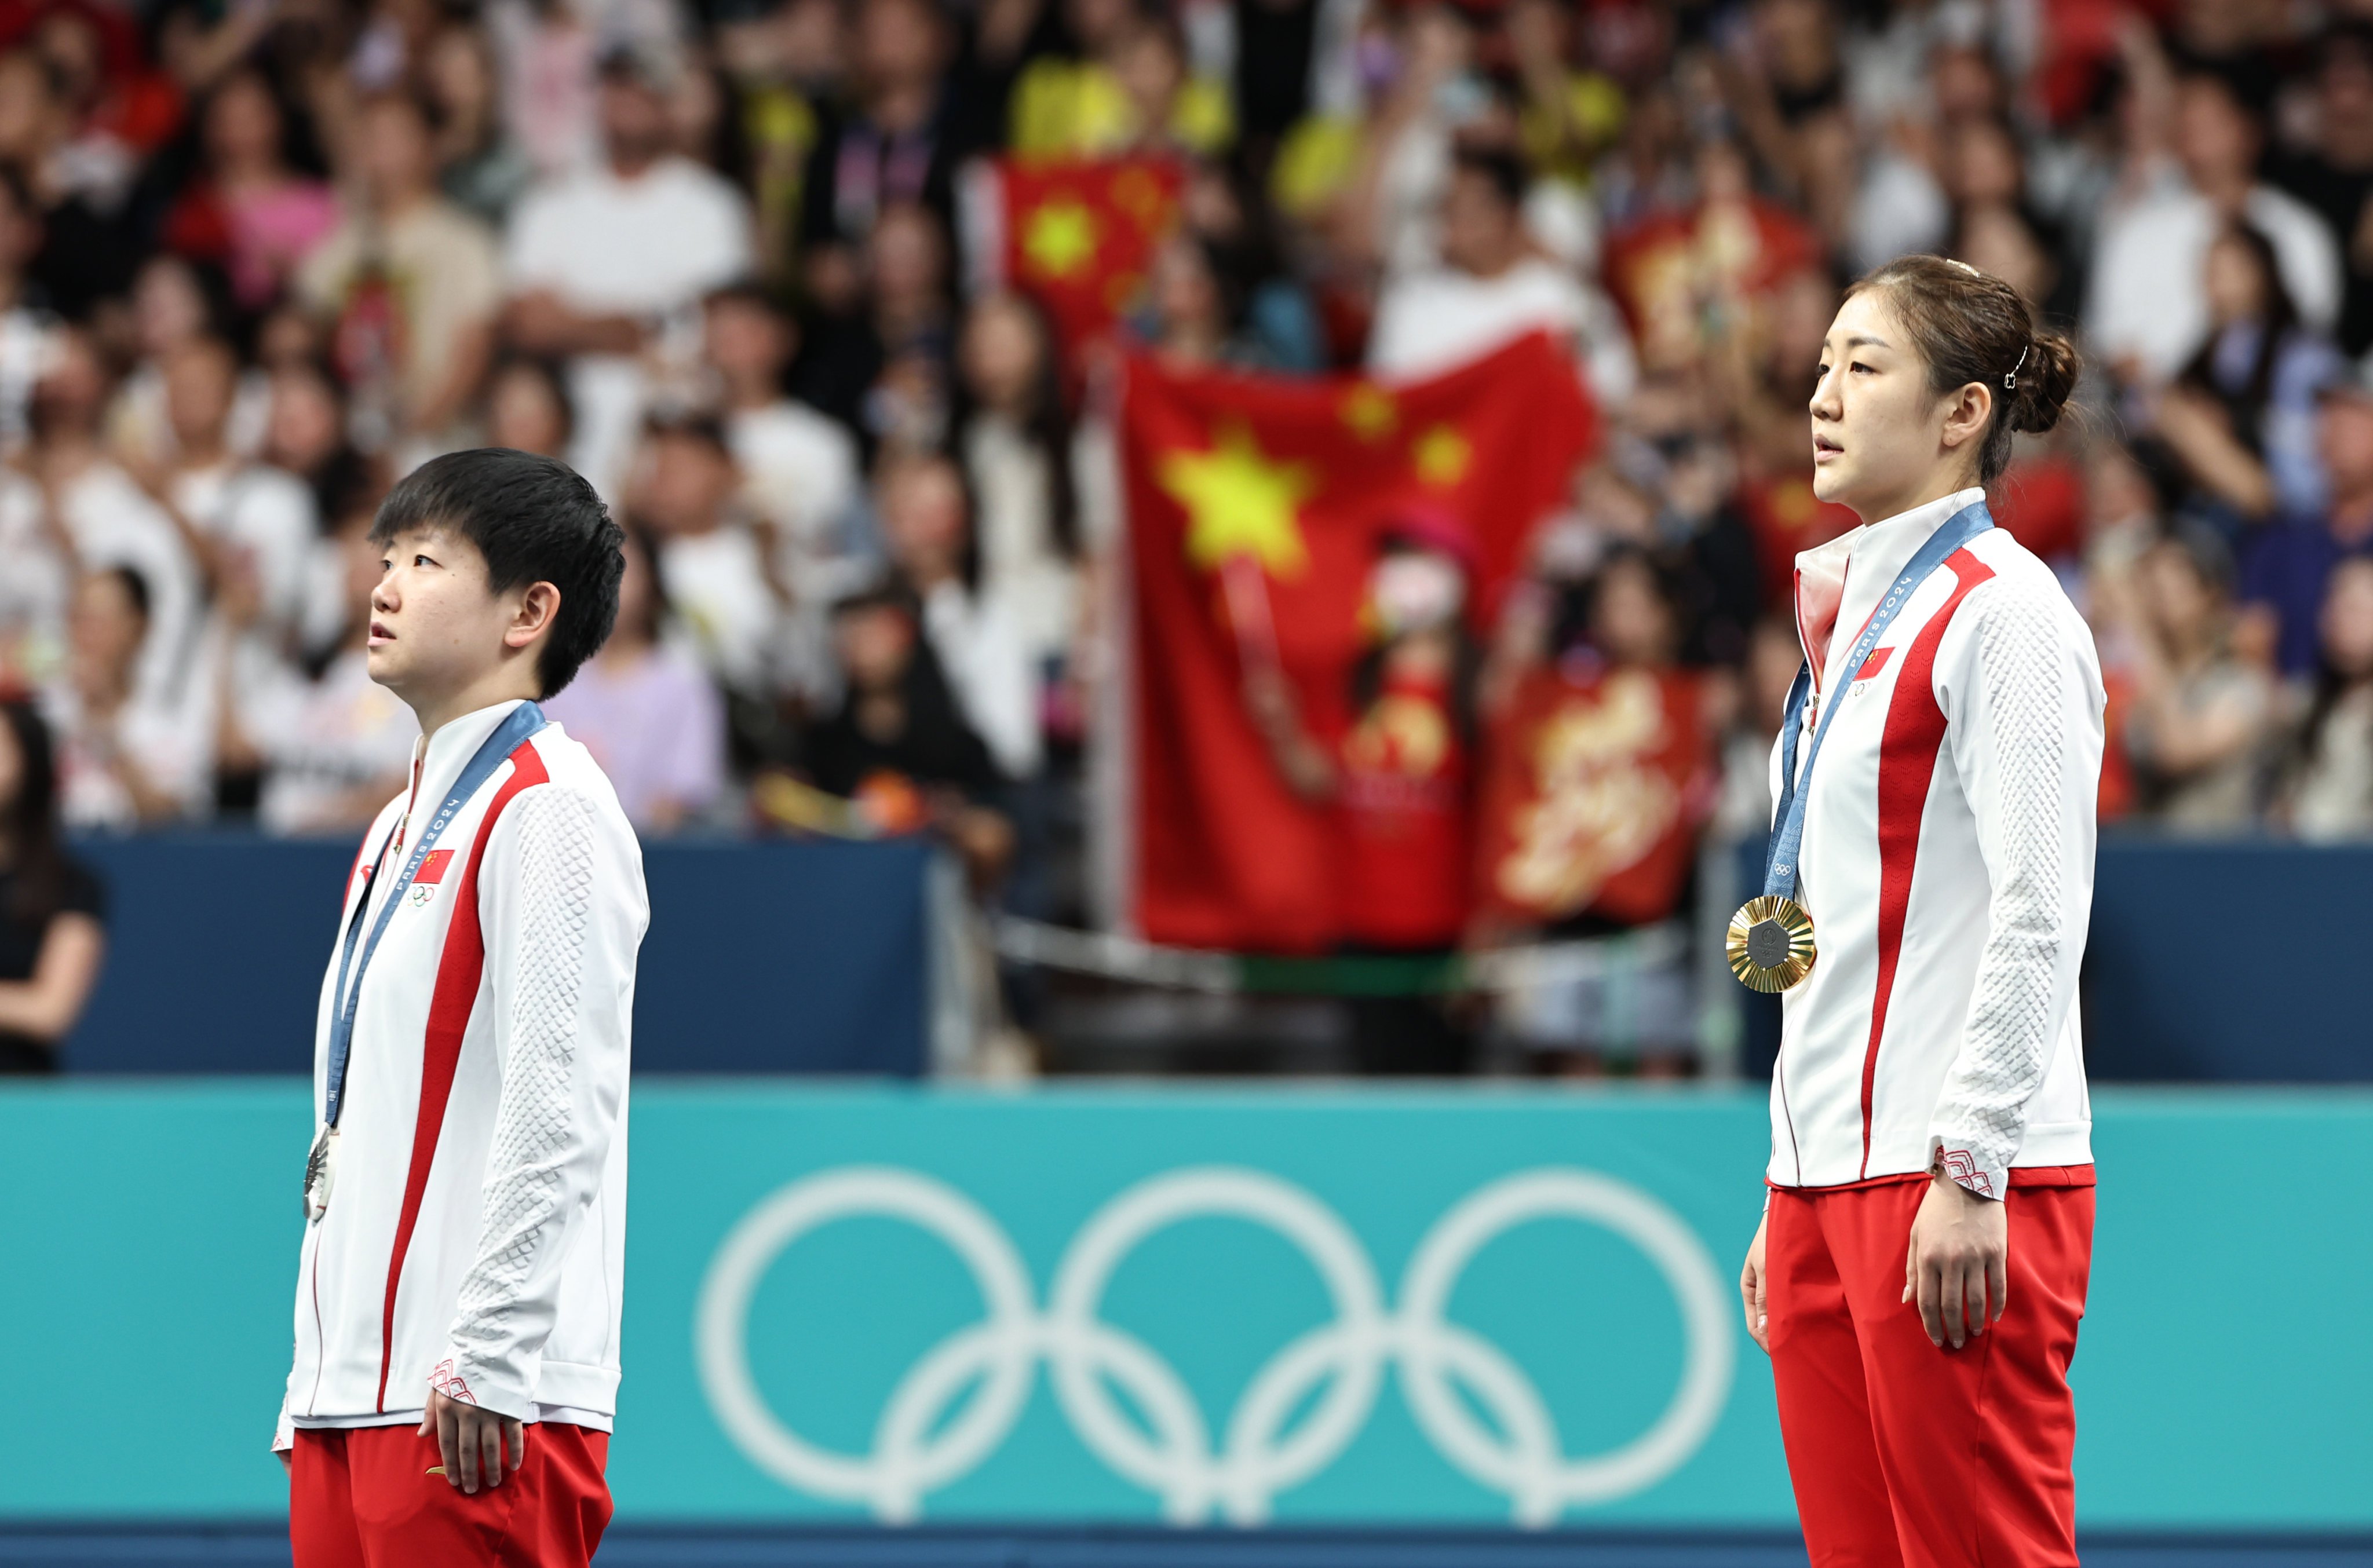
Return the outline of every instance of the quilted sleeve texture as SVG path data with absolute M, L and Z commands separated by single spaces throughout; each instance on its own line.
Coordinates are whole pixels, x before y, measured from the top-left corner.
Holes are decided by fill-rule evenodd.
M 2091 895 L 2098 773 L 2102 746 L 2102 704 L 2089 634 L 2053 585 L 2008 576 L 1991 579 L 1970 594 L 1938 664 L 1949 694 L 1951 750 L 1975 818 L 1989 883 L 1987 934 L 1958 1055 L 1946 1077 L 1929 1128 L 1932 1161 L 1964 1188 L 2000 1199 L 2026 1129 L 2027 1112 L 2074 1006 Z
M 481 1226 L 473 1264 L 462 1283 L 447 1358 L 430 1375 L 432 1387 L 520 1420 L 534 1416 L 537 1373 L 556 1311 L 567 1222 L 589 1205 L 604 1165 L 627 1077 L 628 1024 L 625 1014 L 641 922 L 638 890 L 629 909 L 591 801 L 562 787 L 548 784 L 521 792 L 489 842 L 481 898 L 502 1081 L 496 1129 L 484 1178 Z

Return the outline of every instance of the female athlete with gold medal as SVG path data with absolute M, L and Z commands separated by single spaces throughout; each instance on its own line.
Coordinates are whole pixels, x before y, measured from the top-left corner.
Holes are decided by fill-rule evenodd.
M 2075 989 L 2089 911 L 2104 696 L 2090 633 L 2049 568 L 1991 521 L 1982 489 L 2003 472 L 2014 432 L 2052 429 L 2077 374 L 2075 353 L 2005 282 L 1933 256 L 1884 265 L 1850 289 L 1828 334 L 1809 407 L 1816 494 L 1856 510 L 1865 526 L 1797 557 L 1794 598 L 1806 661 L 1792 688 L 1771 766 L 1775 810 L 1760 891 L 1731 922 L 1728 956 L 1741 981 L 1783 998 L 1782 1046 L 1773 1073 L 1767 1204 L 1739 1281 L 1748 1331 L 1771 1356 L 1782 1433 L 1812 1562 L 2074 1568 L 2073 1401 L 2066 1380 L 2089 1272 L 2094 1173 Z

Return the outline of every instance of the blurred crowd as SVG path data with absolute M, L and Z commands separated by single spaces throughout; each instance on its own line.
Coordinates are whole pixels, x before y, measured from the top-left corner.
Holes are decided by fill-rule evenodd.
M 1996 517 L 2058 568 L 2098 631 L 2113 700 L 2104 820 L 2182 832 L 2373 836 L 2373 6 L 2344 0 L 6 0 L 0 36 L 0 685 L 33 698 L 56 739 L 59 813 L 76 830 L 248 819 L 275 833 L 348 833 L 403 783 L 414 725 L 364 669 L 372 509 L 394 478 L 435 452 L 493 443 L 566 456 L 603 491 L 633 541 L 616 637 L 549 709 L 599 755 L 642 828 L 944 833 L 987 898 L 1069 923 L 1090 916 L 1085 855 L 1119 512 L 1111 409 L 1117 351 L 1278 375 L 1428 376 L 1537 329 L 1568 343 L 1605 433 L 1538 541 L 1494 656 L 1669 670 L 1698 684 L 1718 778 L 1695 819 L 1713 845 L 1759 832 L 1765 749 L 1798 656 L 1786 608 L 1790 556 L 1853 524 L 1811 494 L 1804 401 L 1841 282 L 1902 252 L 1939 251 L 2011 280 L 2087 353 L 2080 415 L 2019 447 Z M 1160 158 L 1179 171 L 1176 216 L 1104 337 L 1068 335 L 1007 275 L 985 170 L 1092 158 Z

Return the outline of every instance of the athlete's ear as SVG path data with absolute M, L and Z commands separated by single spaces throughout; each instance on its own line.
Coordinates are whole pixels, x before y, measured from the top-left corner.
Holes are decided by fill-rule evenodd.
M 1952 396 L 1947 405 L 1942 433 L 1943 443 L 1946 450 L 1957 450 L 1983 432 L 1992 411 L 1993 391 L 1981 381 L 1966 383 Z
M 526 587 L 504 635 L 505 645 L 513 649 L 525 649 L 550 629 L 555 622 L 561 596 L 556 586 L 547 581 L 538 581 Z

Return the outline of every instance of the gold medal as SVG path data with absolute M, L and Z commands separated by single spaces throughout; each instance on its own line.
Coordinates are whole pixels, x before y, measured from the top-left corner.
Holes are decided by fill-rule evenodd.
M 1726 932 L 1727 957 L 1734 973 L 1742 983 L 1758 991 L 1774 994 L 1793 988 L 1807 975 L 1818 958 L 1813 924 L 1807 913 L 1792 898 L 1768 895 L 1748 901 L 1733 917 Z

